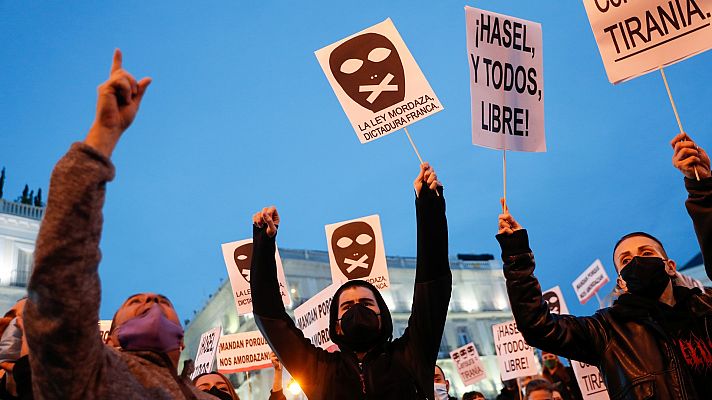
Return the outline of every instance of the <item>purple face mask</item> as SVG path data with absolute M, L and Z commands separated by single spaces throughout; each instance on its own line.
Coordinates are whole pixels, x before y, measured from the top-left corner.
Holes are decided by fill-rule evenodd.
M 168 319 L 163 313 L 160 306 L 155 304 L 145 313 L 127 321 L 117 329 L 118 338 L 121 346 L 124 350 L 144 350 L 165 353 L 179 349 L 184 333 L 183 328 L 178 324 Z

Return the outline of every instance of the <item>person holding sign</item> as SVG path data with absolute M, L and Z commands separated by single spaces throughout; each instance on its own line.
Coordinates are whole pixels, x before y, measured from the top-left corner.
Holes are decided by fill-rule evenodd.
M 200 390 L 211 395 L 220 400 L 240 400 L 230 380 L 224 375 L 218 372 L 207 372 L 199 375 L 193 379 L 193 384 Z
M 499 216 L 499 232 L 497 239 L 501 245 L 507 289 L 517 326 L 528 343 L 545 351 L 597 366 L 603 376 L 611 398 L 702 399 L 712 395 L 712 339 L 709 334 L 709 317 L 712 313 L 712 297 L 699 289 L 673 285 L 676 265 L 667 255 L 661 242 L 651 234 L 636 232 L 623 236 L 614 247 L 614 264 L 620 276 L 619 284 L 625 291 L 611 307 L 602 309 L 588 317 L 551 314 L 543 299 L 539 283 L 533 275 L 535 265 L 527 233 L 511 215 L 503 201 L 504 213 Z M 710 219 L 712 212 L 712 184 L 709 156 L 685 135 L 678 135 L 672 142 L 674 149 L 673 163 L 686 177 L 686 184 L 690 195 L 687 206 L 694 223 L 703 253 L 709 255 Z M 695 166 L 701 176 L 699 183 L 694 177 Z
M 279 215 L 274 207 L 265 208 L 253 216 L 254 232 L 251 286 L 255 320 L 259 328 L 286 368 L 310 400 L 335 399 L 431 399 L 433 395 L 433 372 L 445 323 L 452 286 L 452 277 L 449 267 L 447 226 L 442 188 L 432 167 L 424 162 L 415 181 L 417 229 L 417 260 L 413 306 L 407 329 L 401 337 L 392 340 L 393 326 L 389 310 L 379 291 L 371 284 L 362 280 L 352 280 L 345 283 L 335 292 L 330 308 L 330 333 L 332 341 L 339 346 L 340 351 L 330 353 L 313 345 L 295 325 L 294 321 L 287 314 L 280 298 L 274 254 Z
M 116 313 L 108 347 L 99 336 L 99 311 L 101 295 L 98 267 L 101 256 L 99 245 L 103 220 L 102 211 L 107 183 L 113 179 L 115 170 L 110 157 L 122 134 L 133 122 L 151 79 L 146 77 L 138 81 L 122 67 L 122 53 L 116 49 L 109 79 L 99 86 L 96 118 L 84 142 L 75 143 L 55 167 L 51 179 L 47 206 L 36 244 L 33 273 L 29 282 L 24 324 L 29 350 L 34 393 L 44 399 L 213 399 L 177 376 L 176 366 L 182 346 L 183 329 L 172 305 L 164 296 L 148 293 L 131 296 Z

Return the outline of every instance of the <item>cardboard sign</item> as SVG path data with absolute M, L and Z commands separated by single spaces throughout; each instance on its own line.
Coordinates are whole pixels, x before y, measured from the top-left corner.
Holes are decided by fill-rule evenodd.
M 486 374 L 474 344 L 472 342 L 451 352 L 450 353 L 451 358 L 456 365 L 459 374 L 465 386 L 473 384 L 486 378 Z
M 503 323 L 492 326 L 493 334 L 498 366 L 503 381 L 538 374 L 534 349 L 525 342 L 523 337 L 517 328 L 515 320 Z
M 670 65 L 712 48 L 712 0 L 584 0 L 585 8 L 610 82 L 616 84 L 636 77 L 664 66 Z
M 317 59 L 359 139 L 362 144 L 379 138 L 441 111 L 443 107 L 434 93 L 392 22 L 389 18 L 382 22 L 321 49 L 315 52 Z
M 310 339 L 313 345 L 324 349 L 331 352 L 336 350 L 338 346 L 332 342 L 329 332 L 329 324 L 330 308 L 334 293 L 340 286 L 336 284 L 331 284 L 301 305 L 294 309 L 294 316 L 296 325 L 303 333 L 306 338 Z
M 559 285 L 552 288 L 542 293 L 543 299 L 548 303 L 549 309 L 552 314 L 569 314 L 569 312 Z
M 198 375 L 203 373 L 212 372 L 215 361 L 215 356 L 217 352 L 222 329 L 221 327 L 216 327 L 202 334 L 201 336 L 197 353 L 195 360 L 195 368 L 189 379 L 193 379 Z
M 325 226 L 333 282 L 340 285 L 349 280 L 360 279 L 370 282 L 381 291 L 390 287 L 386 258 L 379 215 L 372 215 L 365 217 L 341 222 Z
M 222 250 L 232 289 L 236 306 L 239 314 L 246 314 L 252 312 L 252 304 L 250 284 L 250 269 L 252 257 L 252 238 L 238 241 L 222 244 Z M 291 305 L 291 299 L 287 290 L 287 284 L 278 250 L 275 250 L 275 257 L 277 268 L 277 274 L 282 298 L 284 305 Z
M 468 62 L 470 66 L 470 83 L 472 118 L 472 144 L 490 148 L 534 152 L 546 152 L 544 121 L 544 94 L 542 29 L 540 24 L 518 18 L 465 6 L 467 37 Z
M 571 360 L 572 367 L 577 378 L 577 383 L 585 400 L 607 400 L 610 398 L 602 376 L 598 368 L 596 367 L 579 361 Z
M 585 270 L 572 284 L 579 300 L 584 305 L 599 289 L 610 281 L 600 260 L 596 259 L 594 263 Z
M 218 371 L 225 374 L 261 369 L 273 366 L 270 359 L 271 349 L 266 340 L 259 331 L 252 331 L 222 336 L 219 341 L 217 358 L 218 362 Z
M 102 340 L 103 343 L 106 343 L 108 339 L 111 326 L 112 322 L 112 320 L 100 320 L 99 322 L 99 326 L 100 336 Z

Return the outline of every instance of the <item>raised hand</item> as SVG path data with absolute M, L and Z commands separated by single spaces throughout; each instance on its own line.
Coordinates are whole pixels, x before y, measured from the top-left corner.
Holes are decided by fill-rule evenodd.
M 674 150 L 672 160 L 673 166 L 681 171 L 688 179 L 696 179 L 695 169 L 701 178 L 706 178 L 711 176 L 710 167 L 710 159 L 705 150 L 700 147 L 685 133 L 680 133 L 674 137 L 670 143 Z
M 266 225 L 267 227 L 266 233 L 272 237 L 277 233 L 277 227 L 280 222 L 280 218 L 276 208 L 273 206 L 264 208 L 253 215 L 253 224 L 260 228 Z
M 106 156 L 110 157 L 123 132 L 131 125 L 137 113 L 144 94 L 151 82 L 151 78 L 146 77 L 138 81 L 129 73 L 122 68 L 122 52 L 116 48 L 114 55 L 109 79 L 100 85 L 97 90 L 98 94 L 96 116 L 92 126 L 84 142 L 91 146 Z
M 500 201 L 503 209 L 503 213 L 499 215 L 498 220 L 498 234 L 504 234 L 511 235 L 515 231 L 523 229 L 521 225 L 515 220 L 509 212 L 508 208 L 503 197 Z
M 437 175 L 431 165 L 426 162 L 420 165 L 420 170 L 418 175 L 414 181 L 414 188 L 417 196 L 420 192 L 424 183 L 432 190 L 436 190 L 437 186 L 442 186 L 442 183 L 438 180 Z

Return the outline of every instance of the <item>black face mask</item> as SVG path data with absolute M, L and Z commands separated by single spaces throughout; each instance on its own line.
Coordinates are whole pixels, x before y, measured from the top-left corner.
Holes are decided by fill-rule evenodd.
M 643 257 L 635 256 L 620 272 L 621 277 L 626 283 L 627 291 L 633 294 L 655 300 L 659 299 L 671 280 L 665 268 L 665 263 L 663 259 L 658 257 Z
M 376 344 L 374 342 L 380 334 L 380 330 L 378 316 L 374 311 L 359 303 L 356 303 L 343 314 L 340 320 L 343 334 L 343 341 L 353 350 L 359 352 L 367 351 Z
M 232 400 L 233 396 L 229 393 L 221 390 L 216 387 L 217 386 L 212 386 L 209 390 L 205 391 L 205 390 L 202 391 L 208 393 L 222 400 Z

